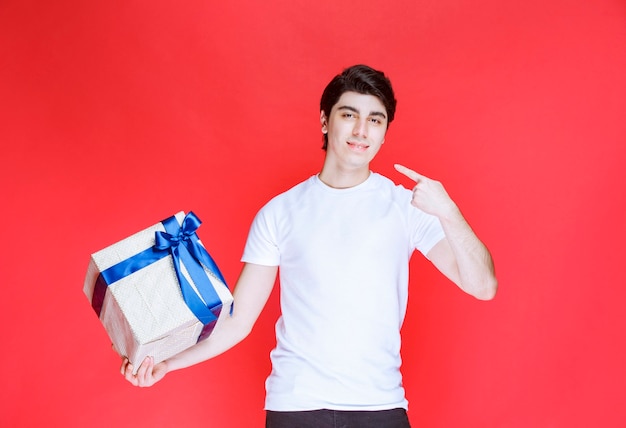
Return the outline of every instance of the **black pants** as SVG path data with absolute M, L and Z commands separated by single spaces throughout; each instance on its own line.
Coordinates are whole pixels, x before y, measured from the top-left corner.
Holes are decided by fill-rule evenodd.
M 286 412 L 266 411 L 266 428 L 410 428 L 409 421 L 405 409 L 399 408 L 395 409 L 378 411 L 352 411 L 318 410 L 308 411 Z

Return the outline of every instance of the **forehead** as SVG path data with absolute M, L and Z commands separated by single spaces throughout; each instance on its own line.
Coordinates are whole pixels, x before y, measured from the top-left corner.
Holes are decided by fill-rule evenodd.
M 336 110 L 341 108 L 348 107 L 357 111 L 362 114 L 369 114 L 374 112 L 379 113 L 383 113 L 386 117 L 387 113 L 386 110 L 379 98 L 373 95 L 357 93 L 357 92 L 348 91 L 343 93 L 331 110 Z

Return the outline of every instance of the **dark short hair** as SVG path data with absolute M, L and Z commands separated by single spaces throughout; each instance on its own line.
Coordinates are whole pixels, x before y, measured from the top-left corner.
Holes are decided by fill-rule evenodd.
M 368 95 L 376 96 L 381 102 L 386 110 L 388 118 L 387 126 L 391 123 L 394 118 L 397 103 L 395 97 L 390 80 L 386 77 L 384 73 L 365 65 L 355 65 L 345 69 L 342 73 L 334 77 L 326 87 L 322 95 L 320 103 L 320 110 L 328 117 L 333 107 L 344 93 L 350 91 Z M 324 142 L 322 148 L 326 151 L 328 140 L 328 135 L 323 134 Z

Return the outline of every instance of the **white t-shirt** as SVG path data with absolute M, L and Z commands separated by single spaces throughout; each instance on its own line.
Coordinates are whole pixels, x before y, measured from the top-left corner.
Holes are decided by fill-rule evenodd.
M 254 218 L 242 258 L 243 262 L 279 267 L 281 315 L 276 325 L 277 346 L 271 353 L 272 371 L 266 382 L 266 409 L 278 411 L 314 410 L 323 408 L 341 410 L 381 410 L 407 406 L 400 371 L 400 331 L 407 305 L 409 260 L 415 248 L 425 255 L 444 235 L 439 219 L 410 206 L 411 192 L 379 174 L 371 173 L 368 179 L 360 185 L 346 189 L 334 189 L 324 184 L 316 175 L 270 200 Z

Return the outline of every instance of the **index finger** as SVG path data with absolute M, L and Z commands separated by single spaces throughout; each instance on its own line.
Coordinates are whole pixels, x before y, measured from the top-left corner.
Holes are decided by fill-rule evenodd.
M 399 172 L 416 182 L 423 178 L 423 176 L 416 172 L 402 165 L 398 164 L 394 164 L 394 168 Z

